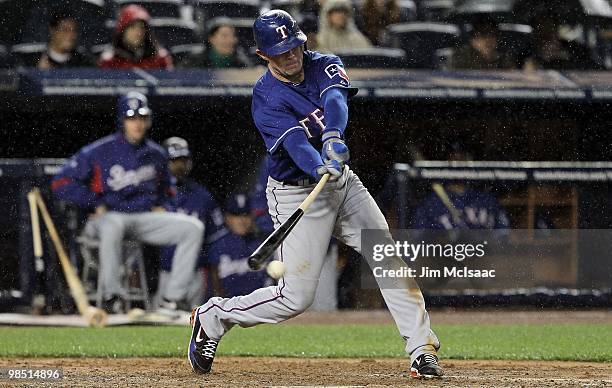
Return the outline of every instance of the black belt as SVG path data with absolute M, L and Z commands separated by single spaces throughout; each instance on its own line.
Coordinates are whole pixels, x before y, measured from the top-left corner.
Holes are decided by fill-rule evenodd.
M 279 181 L 280 183 L 284 185 L 299 186 L 306 186 L 314 184 L 318 183 L 316 182 L 318 181 L 311 177 L 307 177 L 302 179 L 286 181 Z

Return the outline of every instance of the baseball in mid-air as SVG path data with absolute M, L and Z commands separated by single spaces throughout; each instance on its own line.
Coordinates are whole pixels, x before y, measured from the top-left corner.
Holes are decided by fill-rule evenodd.
M 267 267 L 267 271 L 268 275 L 274 279 L 278 279 L 282 277 L 284 275 L 285 271 L 285 266 L 282 262 L 277 260 L 273 260 L 268 263 Z

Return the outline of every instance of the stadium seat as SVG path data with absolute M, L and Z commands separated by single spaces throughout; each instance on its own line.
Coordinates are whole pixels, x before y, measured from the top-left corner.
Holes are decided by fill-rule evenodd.
M 462 24 L 471 23 L 473 20 L 485 18 L 495 20 L 498 22 L 507 22 L 512 20 L 512 13 L 513 1 L 503 0 L 458 0 L 446 19 L 447 22 L 458 24 Z
M 30 9 L 23 0 L 6 0 L 4 1 L 0 1 L 0 20 L 2 21 L 0 24 L 0 43 L 8 45 L 12 45 L 20 42 Z
M 187 58 L 201 56 L 206 50 L 206 45 L 202 43 L 197 44 L 189 44 L 179 45 L 168 47 L 172 55 L 175 64 L 183 63 Z
M 110 41 L 111 36 L 105 26 L 105 22 L 112 14 L 110 9 L 103 0 L 73 0 L 73 9 L 79 10 L 74 13 L 79 25 L 80 33 L 80 41 L 81 45 L 88 47 Z
M 194 0 L 194 4 L 198 13 L 203 20 L 208 20 L 217 17 L 224 16 L 234 18 L 258 18 L 260 11 L 260 0 Z
M 165 47 L 171 47 L 189 44 L 200 43 L 197 39 L 195 23 L 179 19 L 163 18 L 151 19 L 151 26 L 154 33 L 159 42 Z
M 14 45 L 11 49 L 12 54 L 18 67 L 36 67 L 40 58 L 41 54 L 46 50 L 47 44 L 44 42 L 39 42 L 35 43 L 25 43 Z
M 110 38 L 104 25 L 105 21 L 112 15 L 104 0 L 68 0 L 62 3 L 62 7 L 70 11 L 77 22 L 79 27 L 79 39 L 81 45 L 88 47 L 108 41 Z M 52 12 L 57 3 L 50 0 L 36 7 L 32 7 L 28 12 L 27 20 L 20 28 L 21 33 L 19 38 L 18 43 L 34 43 L 47 41 L 49 37 L 49 23 Z
M 415 0 L 397 0 L 397 4 L 399 9 L 399 22 L 411 22 L 417 20 L 417 6 Z M 352 1 L 354 8 L 355 14 L 355 18 L 359 26 L 363 19 L 362 11 L 365 0 L 354 0 Z M 275 0 L 278 1 L 287 2 L 292 0 Z
M 146 278 L 146 274 L 142 250 L 140 243 L 136 241 L 124 240 L 122 247 L 123 252 L 125 256 L 122 265 L 117 270 L 120 275 L 122 286 L 126 293 L 123 297 L 126 304 L 125 308 L 125 312 L 129 311 L 133 302 L 142 302 L 146 310 L 150 309 L 150 302 Z M 79 246 L 79 250 L 83 261 L 82 266 L 81 280 L 86 289 L 90 301 L 95 302 L 97 307 L 103 307 L 103 297 L 104 291 L 102 285 L 102 275 L 98 256 L 99 244 L 99 240 L 91 236 L 86 233 L 82 233 L 76 240 Z M 136 278 L 137 282 L 132 281 Z
M 531 49 L 532 31 L 532 27 L 528 25 L 518 24 L 512 24 L 502 23 L 499 24 L 500 36 L 500 50 L 509 52 L 520 59 L 524 58 L 530 54 Z
M 4 45 L 0 45 L 0 68 L 8 68 L 12 67 L 12 58 L 10 55 L 8 48 Z
M 280 9 L 290 13 L 295 17 L 298 22 L 300 21 L 299 15 L 297 14 L 300 6 L 302 2 L 301 0 L 272 0 L 270 3 L 270 9 Z
M 444 21 L 449 14 L 455 6 L 455 0 L 420 0 L 417 6 L 417 10 L 418 20 L 427 21 L 439 22 Z
M 436 50 L 447 47 L 456 47 L 460 42 L 460 31 L 457 26 L 443 23 L 421 22 L 413 23 L 401 23 L 388 26 L 387 31 L 387 45 L 392 47 L 404 49 L 406 53 L 406 62 L 408 67 L 417 68 L 435 68 L 435 63 L 434 58 Z
M 124 6 L 131 4 L 135 4 L 143 7 L 148 11 L 152 18 L 181 18 L 182 14 L 181 8 L 185 6 L 184 0 L 113 0 L 117 11 Z
M 409 22 L 417 20 L 417 8 L 416 4 L 414 0 L 398 0 L 398 4 L 400 12 L 400 22 Z
M 402 68 L 406 67 L 405 56 L 405 51 L 401 49 L 377 47 L 361 49 L 350 49 L 336 50 L 334 53 L 339 56 L 347 68 Z
M 107 44 L 102 44 L 94 45 L 90 47 L 89 52 L 96 58 L 98 58 L 104 51 L 111 50 L 113 46 L 112 45 L 111 43 L 105 43 Z

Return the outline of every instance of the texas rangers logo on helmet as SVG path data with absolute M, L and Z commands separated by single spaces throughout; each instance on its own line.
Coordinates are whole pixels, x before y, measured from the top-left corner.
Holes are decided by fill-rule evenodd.
M 344 69 L 340 65 L 336 64 L 331 64 L 325 68 L 325 72 L 330 79 L 336 76 L 338 76 L 348 82 L 350 81 L 348 76 Z
M 276 28 L 276 31 L 281 35 L 281 39 L 285 39 L 288 37 L 287 32 L 287 26 L 285 25 L 281 25 L 280 27 Z
M 135 110 L 138 109 L 139 105 L 139 100 L 135 98 L 132 98 L 128 100 L 128 105 L 131 110 Z

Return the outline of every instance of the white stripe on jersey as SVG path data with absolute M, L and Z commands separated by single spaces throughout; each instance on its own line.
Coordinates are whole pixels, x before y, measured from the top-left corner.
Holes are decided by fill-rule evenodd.
M 277 148 L 280 143 L 283 139 L 285 137 L 291 132 L 297 130 L 303 130 L 305 129 L 301 126 L 296 126 L 288 129 L 278 138 L 274 144 L 268 151 L 268 152 L 273 153 Z

